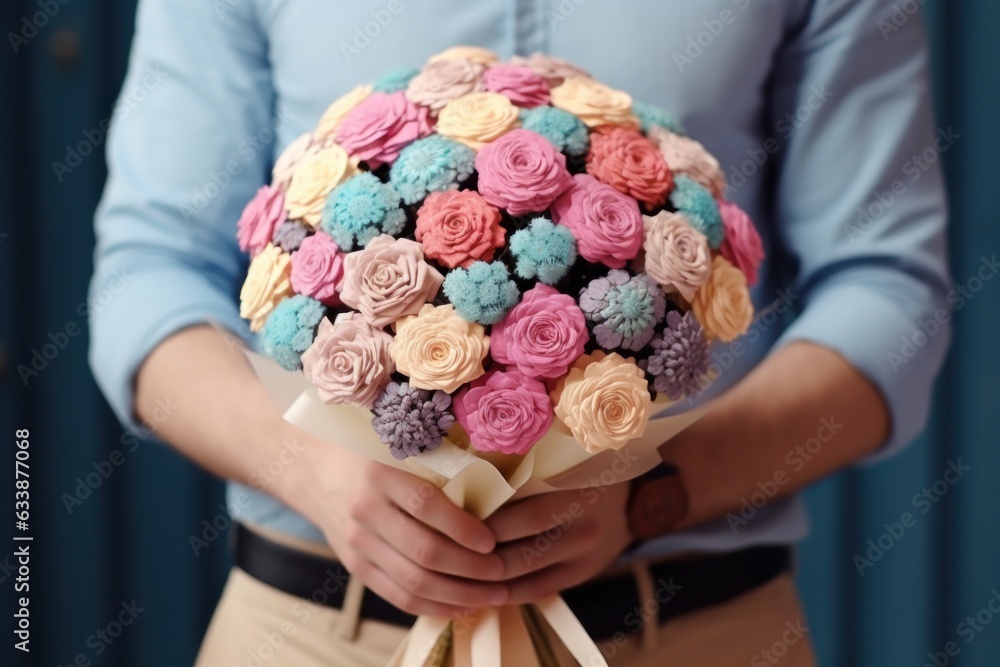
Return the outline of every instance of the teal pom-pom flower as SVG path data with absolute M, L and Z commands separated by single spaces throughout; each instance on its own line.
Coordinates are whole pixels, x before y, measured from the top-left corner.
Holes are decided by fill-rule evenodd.
M 545 218 L 534 218 L 527 228 L 517 231 L 510 240 L 510 249 L 516 260 L 516 273 L 520 278 L 528 280 L 535 278 L 548 285 L 554 285 L 562 279 L 573 265 L 577 257 L 576 242 L 571 230 L 564 226 L 555 224 Z
M 286 369 L 292 372 L 301 368 L 301 356 L 313 343 L 317 328 L 325 313 L 324 305 L 313 298 L 303 295 L 295 295 L 279 303 L 272 312 L 262 331 L 265 352 Z
M 583 156 L 589 148 L 589 139 L 588 128 L 579 118 L 568 112 L 548 106 L 541 106 L 531 109 L 523 110 L 520 115 L 522 128 L 536 132 L 547 139 L 560 151 L 572 156 Z
M 379 92 L 389 94 L 404 90 L 408 87 L 410 81 L 420 72 L 419 68 L 400 66 L 396 66 L 385 71 L 372 85 L 373 92 Z
M 718 204 L 710 192 L 696 181 L 685 175 L 675 175 L 674 188 L 670 196 L 671 204 L 691 222 L 692 226 L 707 237 L 710 247 L 717 248 L 723 243 L 725 234 L 724 226 Z
M 494 324 L 503 318 L 519 301 L 520 293 L 515 283 L 511 280 L 507 267 L 501 263 L 476 261 L 467 269 L 458 268 L 450 272 L 445 279 L 443 287 L 445 295 L 454 307 L 459 315 L 468 321 L 486 325 Z
M 476 153 L 473 149 L 463 144 L 438 134 L 434 134 L 416 141 L 404 148 L 390 170 L 390 182 L 399 194 L 405 204 L 414 204 L 421 201 L 431 192 L 441 192 L 455 189 L 473 173 Z
M 677 134 L 682 135 L 686 134 L 683 128 L 673 115 L 661 107 L 639 101 L 633 101 L 633 113 L 639 118 L 643 132 L 648 133 L 654 126 L 658 126 Z
M 395 236 L 402 232 L 406 221 L 406 214 L 400 207 L 400 196 L 391 185 L 382 183 L 377 177 L 367 171 L 354 176 L 333 190 L 328 197 L 322 212 L 321 225 L 343 252 L 349 252 L 360 246 L 365 246 L 382 233 Z

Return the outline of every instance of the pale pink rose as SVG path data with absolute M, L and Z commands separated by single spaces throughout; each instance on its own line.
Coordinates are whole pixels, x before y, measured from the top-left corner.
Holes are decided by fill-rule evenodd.
M 516 366 L 521 373 L 530 377 L 557 378 L 565 373 L 571 364 L 582 354 L 589 337 L 584 314 L 577 304 L 574 298 L 544 284 L 539 284 L 524 293 L 523 300 L 492 328 L 492 358 L 500 364 Z
M 295 167 L 298 163 L 309 151 L 313 143 L 313 136 L 311 132 L 305 132 L 293 141 L 284 149 L 275 162 L 272 169 L 272 186 L 286 192 L 291 181 Z
M 317 389 L 319 397 L 327 404 L 345 404 L 368 408 L 372 406 L 390 379 L 395 368 L 389 353 L 392 336 L 369 325 L 360 313 L 341 313 L 333 324 L 327 318 L 321 321 L 316 338 L 311 346 L 302 355 L 303 370 L 306 376 Z
M 340 297 L 344 304 L 358 311 L 375 327 L 381 328 L 393 323 L 404 316 L 417 314 L 425 304 L 434 300 L 443 282 L 443 276 L 425 261 L 421 244 L 411 240 L 394 238 L 386 234 L 375 239 L 364 249 L 347 254 L 345 258 L 345 276 Z
M 284 196 L 281 190 L 264 184 L 257 192 L 244 209 L 237 223 L 237 238 L 240 249 L 249 254 L 252 258 L 259 254 L 271 241 L 275 228 L 285 220 Z
M 291 262 L 291 284 L 296 293 L 310 296 L 327 305 L 334 306 L 340 304 L 339 293 L 344 275 L 343 254 L 329 235 L 319 232 L 304 239 L 296 252 L 292 253 Z
M 524 375 L 515 370 L 493 371 L 474 381 L 469 387 L 458 394 L 453 405 L 455 417 L 467 433 L 474 448 L 483 452 L 500 452 L 505 454 L 524 455 L 548 432 L 554 417 L 552 403 L 542 382 Z
M 759 266 L 765 255 L 762 241 L 749 216 L 734 203 L 726 201 L 719 201 L 719 209 L 724 223 L 725 237 L 720 249 L 721 255 L 727 259 L 746 276 L 747 284 L 751 286 L 757 283 Z
M 540 52 L 536 52 L 527 57 L 519 56 L 511 58 L 511 64 L 527 66 L 543 78 L 550 87 L 559 86 L 565 79 L 573 77 L 591 77 L 589 73 L 566 60 Z
M 391 94 L 373 93 L 351 110 L 335 129 L 335 138 L 347 152 L 357 159 L 366 162 L 373 169 L 395 160 L 403 148 L 414 141 L 431 133 L 427 108 L 416 105 L 407 99 L 402 90 Z
M 485 90 L 482 78 L 484 66 L 464 59 L 445 59 L 428 63 L 409 83 L 405 93 L 407 98 L 414 103 L 429 108 L 433 114 L 437 114 L 450 101 L 466 94 Z
M 644 216 L 645 223 L 642 265 L 644 271 L 668 293 L 678 293 L 689 302 L 699 287 L 707 281 L 711 270 L 712 259 L 707 238 L 693 227 L 682 214 L 662 211 L 655 216 Z
M 517 216 L 545 210 L 563 192 L 572 186 L 573 179 L 566 167 L 566 158 L 547 139 L 530 130 L 516 129 L 482 147 L 476 156 L 475 165 L 479 175 L 478 185 L 480 193 L 486 201 L 500 208 L 506 209 L 510 215 Z
M 531 108 L 547 104 L 551 98 L 549 88 L 544 79 L 527 66 L 507 65 L 499 65 L 489 68 L 484 74 L 482 79 L 486 90 L 502 94 L 518 107 Z
M 617 269 L 623 268 L 638 254 L 643 242 L 643 218 L 636 200 L 586 174 L 578 174 L 573 177 L 574 184 L 553 203 L 551 210 L 553 220 L 569 228 L 577 240 L 579 253 L 585 260 Z
M 687 175 L 707 189 L 718 199 L 722 198 L 727 185 L 725 177 L 720 165 L 714 156 L 706 150 L 704 146 L 696 140 L 676 134 L 658 126 L 654 126 L 648 133 L 649 140 L 656 144 L 670 169 L 673 173 Z

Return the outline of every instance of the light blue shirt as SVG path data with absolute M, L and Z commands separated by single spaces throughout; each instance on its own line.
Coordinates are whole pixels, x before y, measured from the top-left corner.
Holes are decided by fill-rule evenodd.
M 838 352 L 879 387 L 891 411 L 892 436 L 875 458 L 887 456 L 911 441 L 925 425 L 932 384 L 948 344 L 947 307 L 951 286 L 945 259 L 946 206 L 937 156 L 955 140 L 948 129 L 934 126 L 928 89 L 926 41 L 920 18 L 898 11 L 890 0 L 705 0 L 693 1 L 558 0 L 142 0 L 129 70 L 108 141 L 109 180 L 96 219 L 98 243 L 91 295 L 114 294 L 93 314 L 91 362 L 99 383 L 122 422 L 133 423 L 133 378 L 139 364 L 164 337 L 187 326 L 211 321 L 247 337 L 235 299 L 248 263 L 235 244 L 235 225 L 243 206 L 265 181 L 276 154 L 315 123 L 331 100 L 394 65 L 419 65 L 430 55 L 457 44 L 483 45 L 503 56 L 543 51 L 570 59 L 611 85 L 672 111 L 718 158 L 731 184 L 727 196 L 751 214 L 764 240 L 768 257 L 753 295 L 760 312 L 747 336 L 712 352 L 718 378 L 701 401 L 733 385 L 775 347 L 797 340 L 814 341 Z M 809 526 L 799 500 L 769 502 L 746 524 L 717 523 L 648 543 L 642 551 L 725 550 L 751 544 L 792 542 L 803 538 Z M 229 505 L 237 516 L 311 539 L 322 539 L 315 527 L 270 497 L 232 484 Z M 784 462 L 789 473 L 801 464 L 793 448 Z

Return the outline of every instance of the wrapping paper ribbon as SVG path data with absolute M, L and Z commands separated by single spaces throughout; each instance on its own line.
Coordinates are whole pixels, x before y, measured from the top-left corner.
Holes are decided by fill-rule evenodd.
M 623 482 L 647 472 L 661 462 L 657 448 L 703 415 L 707 408 L 651 419 L 643 435 L 628 442 L 622 449 L 590 455 L 577 443 L 568 429 L 557 420 L 549 432 L 524 457 L 474 455 L 447 437 L 437 449 L 402 461 L 395 459 L 371 426 L 371 411 L 353 406 L 324 404 L 303 374 L 286 371 L 270 358 L 248 351 L 247 358 L 287 421 L 324 440 L 384 464 L 410 471 L 440 488 L 452 502 L 483 520 L 507 502 L 540 493 Z M 550 660 L 535 645 L 542 632 L 534 620 L 537 612 L 577 661 L 587 667 L 608 667 L 604 657 L 561 597 L 555 595 L 532 606 L 531 612 L 512 606 L 484 609 L 466 618 L 454 619 L 420 616 L 387 667 L 430 667 L 444 664 L 444 656 L 450 653 L 454 667 L 549 667 Z M 671 405 L 667 400 L 656 402 L 660 414 Z

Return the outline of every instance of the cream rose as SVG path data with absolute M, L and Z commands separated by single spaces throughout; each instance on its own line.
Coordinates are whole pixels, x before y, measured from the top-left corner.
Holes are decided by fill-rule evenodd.
M 713 260 L 711 274 L 708 280 L 695 294 L 691 303 L 695 316 L 702 325 L 709 338 L 717 338 L 725 342 L 729 342 L 746 333 L 752 321 L 754 311 L 745 275 L 721 255 L 717 255 Z
M 497 54 L 485 48 L 470 46 L 456 46 L 447 49 L 431 57 L 428 62 L 432 63 L 444 60 L 466 60 L 480 65 L 487 66 L 491 65 L 499 61 Z
M 608 124 L 621 125 L 634 128 L 639 128 L 639 121 L 632 111 L 632 99 L 630 95 L 602 84 L 591 78 L 577 76 L 568 78 L 560 85 L 551 91 L 551 105 L 576 115 L 590 128 Z
M 316 152 L 309 152 L 297 164 L 286 194 L 286 206 L 290 219 L 300 219 L 315 228 L 319 223 L 326 198 L 335 187 L 357 172 L 346 151 L 336 143 L 331 143 Z
M 287 192 L 295 168 L 300 160 L 309 152 L 312 145 L 313 137 L 312 133 L 305 132 L 293 141 L 285 148 L 277 159 L 272 169 L 272 186 L 280 189 L 283 193 Z
M 489 92 L 479 92 L 465 95 L 449 102 L 440 112 L 436 129 L 439 134 L 451 138 L 477 150 L 486 144 L 514 129 L 518 126 L 518 110 L 505 95 Z
M 712 267 L 710 249 L 706 237 L 695 229 L 682 214 L 662 211 L 654 216 L 643 216 L 644 226 L 642 269 L 668 293 L 678 293 L 686 300 L 690 301 L 698 288 L 708 280 Z
M 319 396 L 326 404 L 346 404 L 360 407 L 371 408 L 391 377 L 394 367 L 388 351 L 392 338 L 389 334 L 371 327 L 359 313 L 341 313 L 333 324 L 325 318 L 321 321 L 316 338 L 313 343 L 302 355 L 303 371 L 316 388 Z
M 427 303 L 435 298 L 443 282 L 443 276 L 425 261 L 421 243 L 405 239 L 397 239 L 383 234 L 362 250 L 346 255 L 344 269 L 345 277 L 340 297 L 345 304 L 361 313 L 372 326 L 381 328 L 407 315 L 414 315 Z
M 285 253 L 279 248 L 269 243 L 250 263 L 246 279 L 240 293 L 240 316 L 250 321 L 250 329 L 254 332 L 259 332 L 278 303 L 294 294 L 290 282 L 291 256 Z
M 699 142 L 693 139 L 676 134 L 658 126 L 653 126 L 648 133 L 648 138 L 657 145 L 667 164 L 672 172 L 687 175 L 710 191 L 715 199 L 722 199 L 727 185 L 726 178 L 717 159 Z
M 336 128 L 347 114 L 371 94 L 373 88 L 369 85 L 359 85 L 336 100 L 324 111 L 313 134 L 317 142 L 332 137 Z
M 485 371 L 483 365 L 489 351 L 489 339 L 482 325 L 468 322 L 459 316 L 452 305 L 436 306 L 428 304 L 422 307 L 417 315 L 402 318 L 396 322 L 396 335 L 390 348 L 390 353 L 399 372 L 409 376 L 411 386 L 421 389 L 454 392 L 464 384 L 480 377 Z
M 600 351 L 581 356 L 551 394 L 556 416 L 562 420 L 582 446 L 593 455 L 607 449 L 620 449 L 630 440 L 643 434 L 650 415 L 652 403 L 645 374 L 631 359 L 626 359 L 615 353 L 607 355 Z

